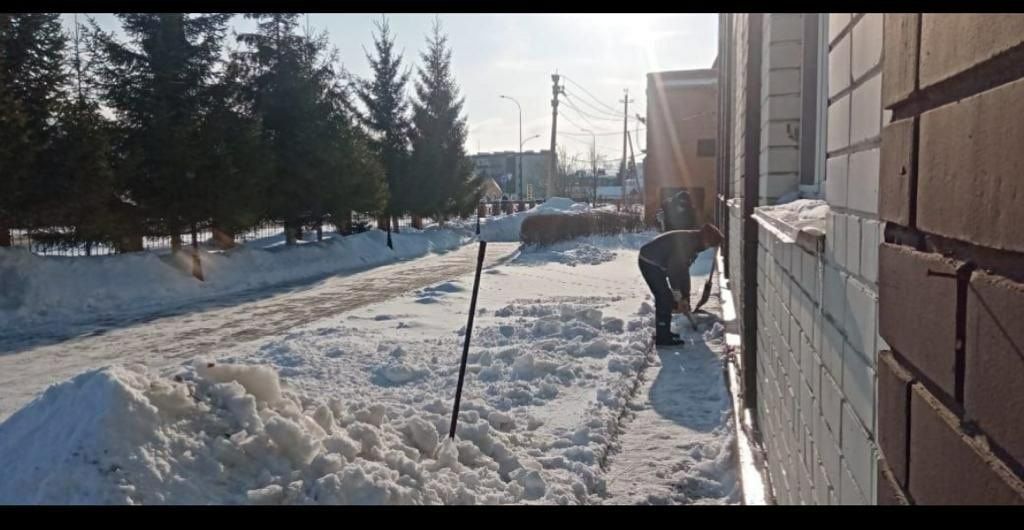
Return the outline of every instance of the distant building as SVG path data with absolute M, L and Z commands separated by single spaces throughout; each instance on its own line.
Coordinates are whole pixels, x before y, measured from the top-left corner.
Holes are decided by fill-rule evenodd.
M 519 176 L 518 161 L 519 153 L 515 151 L 491 152 L 479 153 L 469 156 L 474 163 L 476 175 L 486 178 L 493 178 L 502 189 L 511 196 L 519 196 Z M 523 151 L 522 156 L 523 185 L 525 189 L 524 197 L 544 198 L 547 196 L 545 185 L 551 162 L 551 153 L 548 149 L 538 151 Z
M 645 218 L 648 223 L 654 223 L 656 213 L 664 199 L 681 190 L 688 191 L 698 211 L 698 222 L 712 221 L 716 191 L 716 153 L 718 90 L 717 69 L 700 69 L 695 70 L 658 72 L 648 74 L 647 99 L 647 156 L 643 167 L 644 176 Z

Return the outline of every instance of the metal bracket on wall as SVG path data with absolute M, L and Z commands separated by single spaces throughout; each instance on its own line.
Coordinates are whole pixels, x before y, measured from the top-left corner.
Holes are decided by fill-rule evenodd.
M 956 279 L 955 336 L 954 350 L 955 354 L 955 369 L 954 376 L 955 380 L 954 397 L 957 403 L 962 405 L 964 400 L 964 375 L 965 361 L 967 292 L 969 287 L 971 275 L 978 268 L 973 262 L 967 261 L 956 268 L 954 273 L 948 273 L 936 271 L 929 269 L 925 275 L 930 276 Z

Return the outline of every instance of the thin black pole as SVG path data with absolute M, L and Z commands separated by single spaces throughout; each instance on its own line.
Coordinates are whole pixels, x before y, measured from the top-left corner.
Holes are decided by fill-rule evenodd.
M 454 440 L 456 431 L 457 421 L 466 368 L 473 324 L 482 267 L 484 260 L 487 241 L 480 241 L 479 251 L 472 294 L 468 321 L 466 331 L 457 387 L 453 408 L 449 437 Z

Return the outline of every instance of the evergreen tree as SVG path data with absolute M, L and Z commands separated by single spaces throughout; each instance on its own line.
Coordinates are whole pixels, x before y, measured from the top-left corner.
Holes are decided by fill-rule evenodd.
M 270 163 L 271 159 L 264 148 L 260 123 L 241 97 L 243 86 L 240 77 L 240 67 L 235 61 L 226 66 L 221 78 L 211 89 L 209 101 L 199 126 L 197 177 L 198 194 L 202 201 L 202 210 L 209 219 L 216 243 L 224 248 L 233 247 L 235 234 L 257 224 L 265 215 Z
M 138 206 L 138 213 L 146 218 L 155 232 L 171 234 L 173 249 L 181 248 L 180 233 L 204 220 L 201 187 L 197 185 L 199 129 L 221 53 L 221 46 L 230 14 L 129 13 L 117 15 L 129 42 L 123 43 L 93 25 L 93 33 L 102 52 L 99 70 L 105 102 L 116 112 L 119 131 L 117 169 L 129 192 L 127 199 Z
M 432 35 L 427 38 L 428 49 L 421 55 L 422 65 L 419 69 L 413 111 L 411 135 L 413 172 L 407 185 L 419 200 L 411 209 L 421 215 L 428 215 L 440 220 L 452 214 L 462 214 L 475 208 L 481 194 L 482 180 L 473 175 L 473 167 L 464 147 L 467 135 L 466 119 L 462 114 L 463 101 L 451 70 L 451 50 L 447 44 L 447 38 L 441 31 L 440 20 L 435 20 Z
M 52 137 L 54 118 L 66 74 L 63 63 L 66 38 L 62 30 L 59 13 L 31 13 L 27 14 L 0 14 L 0 121 L 0 245 L 9 244 L 9 228 L 16 223 L 26 227 L 45 222 L 34 207 L 41 194 L 36 186 L 44 176 L 43 155 Z
M 405 88 L 410 72 L 401 72 L 402 56 L 394 52 L 394 41 L 386 17 L 375 23 L 378 32 L 374 35 L 375 57 L 365 53 L 372 71 L 372 78 L 357 80 L 355 91 L 366 110 L 358 115 L 360 121 L 371 134 L 371 146 L 381 161 L 387 181 L 389 197 L 384 213 L 392 217 L 413 210 L 416 194 L 407 184 L 409 148 L 409 134 L 408 105 L 405 95 Z
M 288 243 L 294 243 L 301 225 L 318 227 L 326 215 L 340 216 L 348 205 L 360 206 L 365 203 L 375 207 L 380 205 L 381 174 L 360 146 L 361 141 L 345 109 L 350 106 L 345 92 L 338 83 L 339 74 L 335 71 L 336 54 L 326 54 L 327 36 L 297 35 L 296 14 L 274 13 L 247 15 L 259 21 L 257 32 L 238 36 L 249 49 L 238 56 L 247 76 L 247 96 L 260 120 L 265 140 L 269 148 L 272 172 L 268 190 L 268 212 L 271 217 L 285 220 Z

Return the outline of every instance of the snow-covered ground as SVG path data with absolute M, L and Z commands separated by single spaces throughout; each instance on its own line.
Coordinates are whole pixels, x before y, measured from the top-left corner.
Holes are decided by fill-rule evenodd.
M 540 250 L 528 250 L 512 262 L 488 268 L 483 275 L 456 440 L 446 441 L 472 281 L 469 273 L 338 314 L 329 314 L 264 337 L 237 344 L 217 343 L 194 361 L 169 367 L 104 363 L 48 390 L 0 425 L 0 503 L 525 503 L 736 502 L 728 395 L 722 383 L 722 335 L 708 316 L 685 347 L 650 350 L 652 312 L 648 290 L 636 269 L 636 249 L 653 234 L 585 238 Z M 696 262 L 693 272 L 707 274 L 711 252 Z M 694 279 L 696 297 L 704 280 Z M 653 458 L 655 466 L 634 465 Z
M 252 241 L 226 252 L 202 252 L 202 265 L 205 281 L 200 282 L 191 275 L 191 260 L 183 255 L 176 257 L 166 253 L 144 252 L 92 257 L 46 257 L 34 255 L 24 248 L 0 248 L 0 338 L 13 335 L 26 336 L 45 334 L 56 328 L 136 317 L 140 314 L 157 314 L 234 294 L 264 290 L 277 286 L 310 281 L 454 249 L 476 240 L 475 219 L 450 221 L 445 227 L 432 226 L 423 230 L 405 229 L 392 235 L 394 250 L 386 246 L 386 233 L 375 230 L 340 238 L 336 233 L 325 233 L 325 240 L 284 247 L 282 235 Z M 480 238 L 489 241 L 518 241 L 520 224 L 525 217 L 540 213 L 585 211 L 588 206 L 566 199 L 554 198 L 526 212 L 483 219 Z

